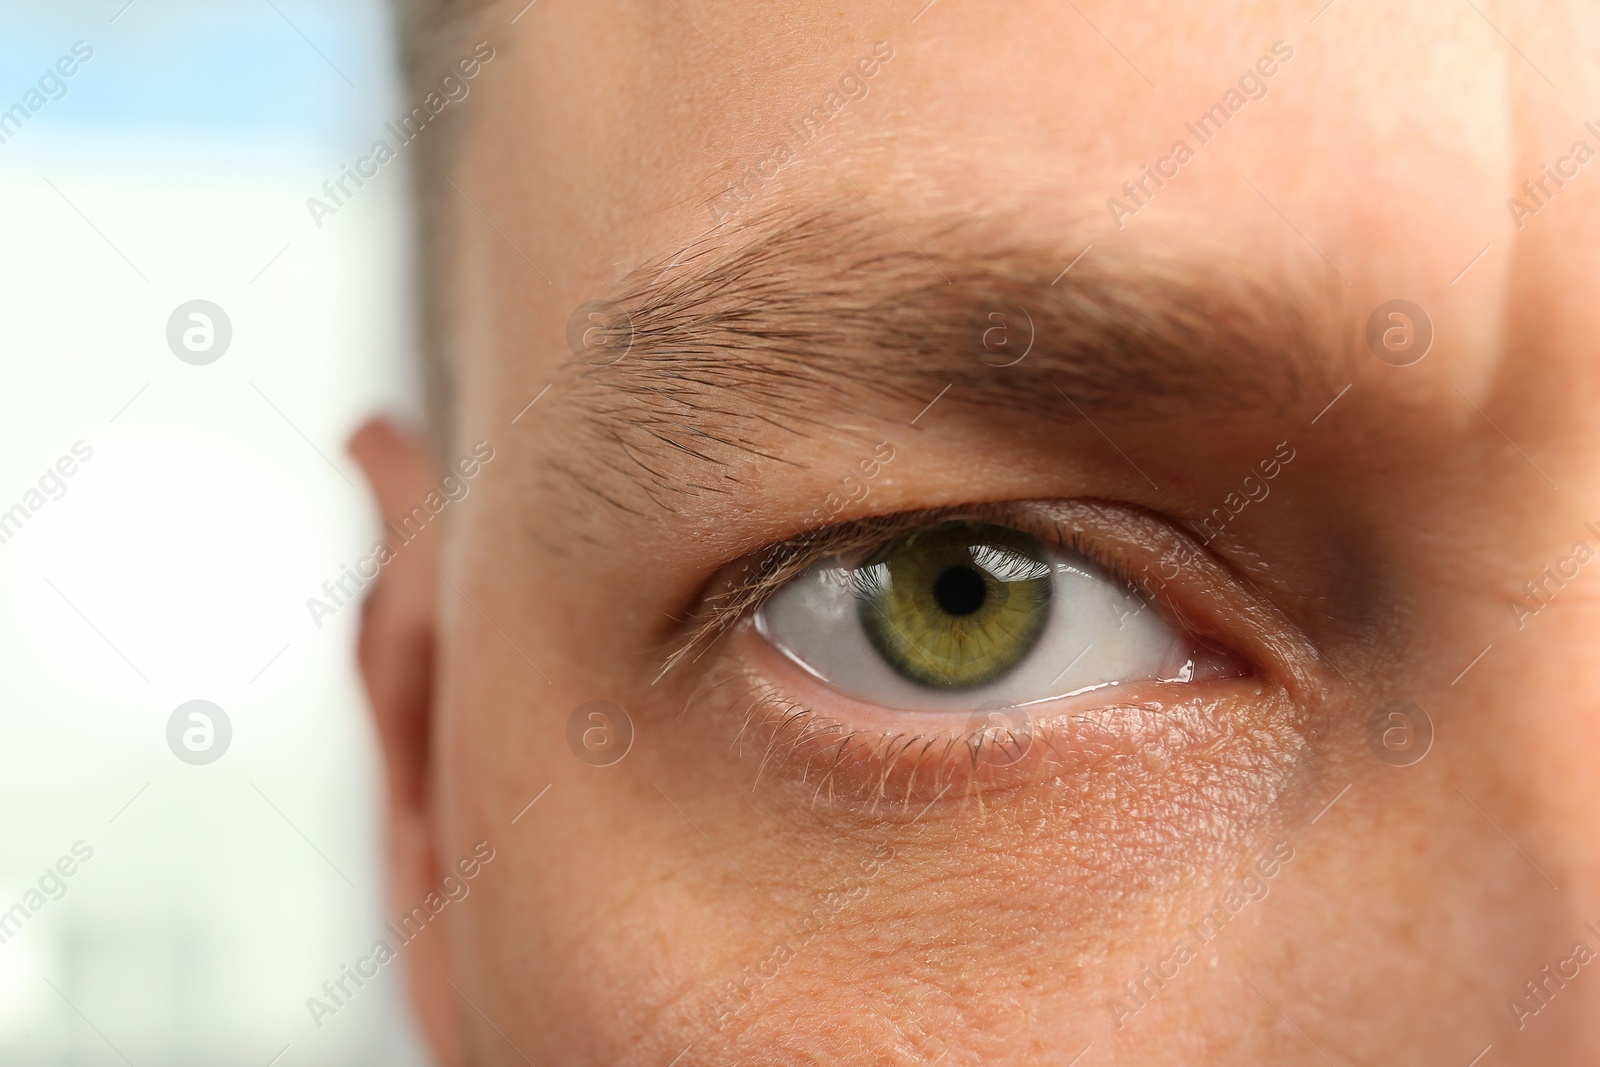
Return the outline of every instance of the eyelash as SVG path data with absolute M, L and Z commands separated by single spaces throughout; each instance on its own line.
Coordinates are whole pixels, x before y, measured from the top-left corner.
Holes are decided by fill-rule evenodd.
M 873 551 L 899 537 L 955 517 L 984 521 L 1021 530 L 1058 549 L 1083 556 L 1148 605 L 1166 608 L 1178 626 L 1193 638 L 1206 641 L 1209 629 L 1164 593 L 1165 580 L 1152 588 L 1149 564 L 1142 567 L 1098 538 L 1042 513 L 1040 502 L 1020 501 L 914 510 L 816 528 L 758 551 L 729 566 L 710 581 L 688 623 L 688 631 L 666 658 L 660 672 L 665 675 L 692 653 L 697 660 L 739 621 L 749 616 L 789 582 L 819 561 L 833 557 L 863 559 Z M 1147 515 L 1148 520 L 1164 524 L 1180 542 L 1185 554 L 1203 551 L 1164 520 Z M 1134 510 L 1127 506 L 1093 501 L 1077 501 L 1077 506 L 1100 506 L 1126 514 Z

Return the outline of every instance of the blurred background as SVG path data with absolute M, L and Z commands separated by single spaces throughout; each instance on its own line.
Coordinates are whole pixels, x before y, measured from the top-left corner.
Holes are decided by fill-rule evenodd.
M 372 947 L 384 923 L 376 752 L 352 660 L 357 606 L 314 621 L 305 601 L 367 552 L 378 526 L 344 440 L 375 409 L 415 413 L 404 150 L 318 226 L 305 202 L 368 150 L 401 108 L 387 8 L 376 0 L 121 0 L 5 2 L 0 8 L 0 355 L 7 369 L 0 410 L 0 788 L 0 1064 L 301 1065 L 426 1063 L 404 1009 L 402 957 L 318 1020 L 306 1003 Z M 168 730 L 177 708 L 197 699 L 221 710 Z

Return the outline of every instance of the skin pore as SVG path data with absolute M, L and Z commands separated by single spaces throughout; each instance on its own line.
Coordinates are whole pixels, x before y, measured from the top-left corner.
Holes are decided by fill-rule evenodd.
M 406 953 L 419 1017 L 444 1064 L 1069 1064 L 1469 1064 L 1581 1064 L 1600 1057 L 1600 982 L 1574 945 L 1600 952 L 1600 688 L 1590 667 L 1600 604 L 1588 567 L 1557 586 L 1540 569 L 1600 540 L 1599 450 L 1600 168 L 1525 191 L 1600 118 L 1596 12 L 1580 5 L 1246 4 L 1201 8 L 909 0 L 770 5 L 550 1 L 488 10 L 477 30 L 498 56 L 476 85 L 440 204 L 451 241 L 434 264 L 456 394 L 443 456 L 380 421 L 352 441 L 386 519 L 404 515 L 476 440 L 496 448 L 469 498 L 384 568 L 366 607 L 360 654 L 388 767 L 394 903 L 407 909 L 482 840 L 497 861 Z M 1039 703 L 986 732 L 964 715 L 906 714 L 832 687 L 773 649 L 751 616 L 829 538 L 866 546 L 909 514 L 995 521 L 1083 553 L 1230 669 L 1188 681 L 1138 681 Z M 604 768 L 574 758 L 568 718 L 593 699 L 620 705 L 635 729 L 626 757 Z M 1425 310 L 1433 340 L 1420 362 L 1378 357 L 1366 341 L 1373 310 L 1401 298 Z M 1396 700 L 1424 709 L 1434 734 L 1423 758 L 1395 757 L 1382 738 Z M 581 359 L 568 339 L 574 311 L 594 301 L 616 347 Z

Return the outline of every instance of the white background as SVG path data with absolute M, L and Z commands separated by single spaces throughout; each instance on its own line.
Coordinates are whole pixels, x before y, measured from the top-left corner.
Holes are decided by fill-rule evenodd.
M 372 945 L 383 922 L 376 749 L 351 661 L 356 607 L 314 626 L 304 601 L 371 545 L 377 523 L 343 441 L 373 409 L 413 410 L 404 159 L 387 167 L 318 230 L 304 201 L 381 135 L 384 120 L 401 112 L 384 5 L 292 0 L 13 2 L 0 6 L 0 111 L 14 103 L 79 39 L 95 49 L 60 100 L 49 102 L 0 151 L 0 512 L 12 505 L 79 439 L 94 455 L 0 552 L 0 910 L 8 908 L 79 839 L 95 850 L 67 887 L 0 948 L 0 1062 L 11 1064 L 259 1065 L 422 1064 L 404 1009 L 399 967 L 391 965 L 318 1030 L 305 1000 Z M 165 724 L 177 705 L 197 697 L 220 704 L 233 723 L 232 745 L 216 764 L 190 767 L 168 751 Z M 201 297 L 221 306 L 232 322 L 232 346 L 209 366 L 184 364 L 166 347 L 166 321 L 178 304 Z

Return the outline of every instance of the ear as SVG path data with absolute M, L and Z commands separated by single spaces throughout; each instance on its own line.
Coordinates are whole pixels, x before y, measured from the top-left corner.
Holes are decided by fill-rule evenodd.
M 383 524 L 382 539 L 388 550 L 363 604 L 358 657 L 387 771 L 387 818 L 391 915 L 402 916 L 425 897 L 442 876 L 433 815 L 432 726 L 439 529 L 408 519 L 439 479 L 437 466 L 423 441 L 379 418 L 363 425 L 349 441 L 348 450 L 361 466 L 374 493 Z M 424 930 L 404 951 L 404 963 L 418 1020 L 443 1066 L 454 1067 L 462 1062 L 457 1007 L 449 991 L 447 945 L 441 932 Z

